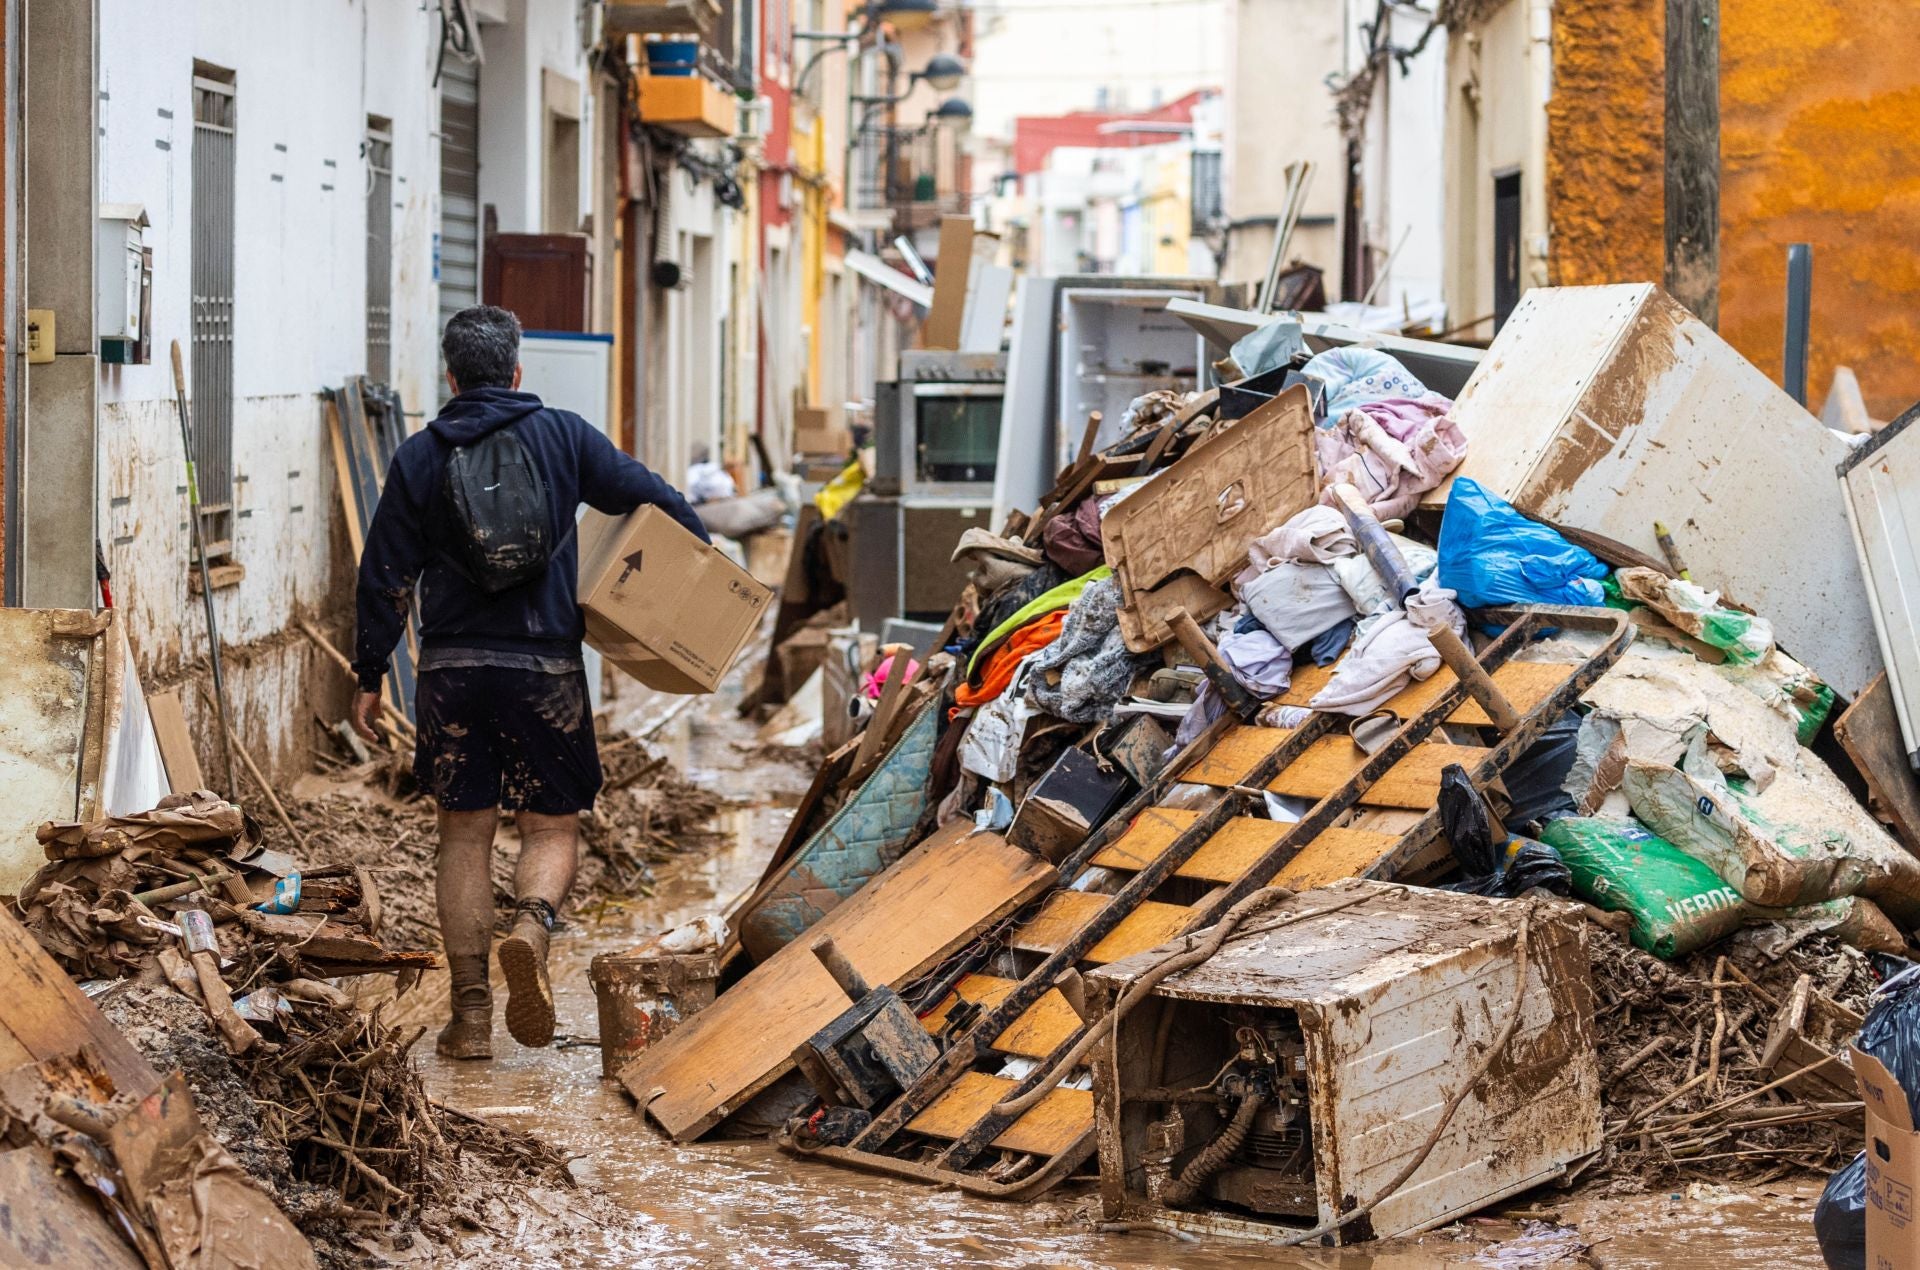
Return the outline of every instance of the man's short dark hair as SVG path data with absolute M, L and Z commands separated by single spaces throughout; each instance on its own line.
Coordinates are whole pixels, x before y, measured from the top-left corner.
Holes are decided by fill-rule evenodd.
M 482 305 L 463 309 L 450 318 L 443 333 L 442 349 L 448 371 L 462 392 L 485 387 L 512 388 L 522 330 L 518 320 L 512 312 L 496 306 Z

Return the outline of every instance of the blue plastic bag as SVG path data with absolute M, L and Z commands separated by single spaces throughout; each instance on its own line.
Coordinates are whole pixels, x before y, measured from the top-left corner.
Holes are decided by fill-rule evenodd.
M 1438 543 L 1438 574 L 1441 586 L 1454 590 L 1462 607 L 1475 608 L 1512 604 L 1600 606 L 1606 597 L 1598 579 L 1608 576 L 1609 567 L 1585 549 L 1570 543 L 1555 530 L 1531 520 L 1469 478 L 1455 479 L 1444 514 Z

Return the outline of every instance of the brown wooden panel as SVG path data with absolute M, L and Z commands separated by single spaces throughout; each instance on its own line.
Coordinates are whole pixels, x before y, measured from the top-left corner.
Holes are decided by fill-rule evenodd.
M 1903 845 L 1911 852 L 1920 853 L 1920 783 L 1909 765 L 1891 690 L 1884 672 L 1866 687 L 1834 725 L 1835 736 L 1862 776 L 1868 788 L 1875 812 L 1891 823 Z
M 583 332 L 588 331 L 592 250 L 585 234 L 530 234 L 504 233 L 487 236 L 484 254 L 484 303 L 512 310 L 527 331 Z
M 1127 831 L 1094 856 L 1091 863 L 1101 867 L 1137 872 L 1162 854 L 1177 836 L 1191 826 L 1202 814 L 1196 810 L 1155 806 L 1141 811 Z
M 190 732 L 184 716 L 179 690 L 174 688 L 152 694 L 147 699 L 148 709 L 171 792 L 186 793 L 206 787 Z
M 1339 663 L 1324 667 L 1311 663 L 1294 665 L 1288 690 L 1273 700 L 1279 704 L 1305 707 L 1308 703 L 1330 680 Z
M 1493 677 L 1515 707 L 1523 715 L 1535 708 L 1569 677 L 1575 668 L 1564 664 L 1510 661 L 1493 672 Z M 1426 681 L 1415 681 L 1383 706 L 1408 720 L 1430 706 L 1456 681 L 1451 671 L 1443 667 Z M 1331 677 L 1336 667 L 1296 666 L 1289 690 L 1276 700 L 1280 703 L 1305 707 Z M 1484 726 L 1491 724 L 1483 709 L 1470 698 L 1449 717 L 1448 722 Z
M 1092 1094 L 1086 1090 L 1055 1089 L 993 1141 L 993 1147 L 1052 1157 L 1068 1149 L 1093 1130 L 1094 1116 Z M 959 1138 L 982 1119 L 994 1105 L 1015 1091 L 1016 1081 L 979 1072 L 967 1072 L 906 1126 L 911 1131 L 949 1140 Z
M 1229 821 L 1176 870 L 1176 876 L 1216 882 L 1237 882 L 1256 861 L 1292 828 L 1292 824 L 1253 817 L 1235 817 Z
M 1159 945 L 1179 934 L 1193 917 L 1192 910 L 1182 906 L 1144 900 L 1088 952 L 1083 961 L 1101 965 Z M 1047 953 L 1057 950 L 1097 915 L 1109 900 L 1108 896 L 1063 890 L 1050 895 L 1039 913 L 1011 937 L 1010 946 L 1020 950 Z
M 1324 831 L 1308 844 L 1274 876 L 1272 884 L 1299 890 L 1306 890 L 1360 874 L 1389 850 L 1400 839 L 1397 835 L 1347 828 L 1333 828 Z
M 1428 743 L 1417 746 L 1362 795 L 1363 804 L 1423 810 L 1435 806 L 1441 770 L 1451 762 L 1471 767 L 1490 751 L 1481 747 Z M 1318 800 L 1337 790 L 1365 764 L 1368 756 L 1346 736 L 1334 735 L 1315 742 L 1267 786 L 1277 793 Z
M 1050 990 L 1013 1022 L 993 1043 L 993 1048 L 1004 1053 L 1025 1057 L 1042 1058 L 1051 1053 L 1078 1029 L 1079 1019 L 1065 999 L 1055 988 Z M 963 977 L 956 987 L 935 1009 L 922 1018 L 922 1023 L 930 1033 L 937 1033 L 954 1007 L 962 1000 L 990 1008 L 998 1005 L 1017 986 L 1016 981 L 986 974 L 970 974 Z
M 660 1126 L 680 1141 L 697 1137 L 792 1067 L 792 1049 L 847 1009 L 847 997 L 809 948 L 816 938 L 832 935 L 839 949 L 870 983 L 899 986 L 1047 887 L 1058 877 L 1053 867 L 991 833 L 975 833 L 964 819 L 924 841 L 866 887 L 831 911 L 806 938 L 786 946 L 710 1005 L 650 1047 L 619 1073 L 621 1081 Z
M 22 1052 L 35 1062 L 70 1055 L 86 1043 L 93 1047 L 118 1091 L 143 1097 L 159 1084 L 159 1077 L 125 1035 L 115 1028 L 10 912 L 0 913 L 0 1027 L 9 1037 L 0 1041 L 0 1056 L 15 1060 Z
M 1184 781 L 1222 787 L 1241 783 L 1251 771 L 1294 733 L 1288 729 L 1243 725 L 1231 728 L 1219 738 L 1208 752 L 1180 777 Z

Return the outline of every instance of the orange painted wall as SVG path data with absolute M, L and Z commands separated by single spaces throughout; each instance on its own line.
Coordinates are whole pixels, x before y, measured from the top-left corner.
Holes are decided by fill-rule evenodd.
M 1553 27 L 1553 94 L 1549 103 L 1547 180 L 1551 245 L 1549 274 L 1556 286 L 1658 280 L 1663 274 L 1664 245 L 1663 142 L 1663 60 L 1664 0 L 1556 0 Z
M 1811 242 L 1814 271 L 1810 400 L 1819 408 L 1836 364 L 1854 368 L 1875 417 L 1891 418 L 1920 398 L 1920 28 L 1911 5 L 1827 0 L 1722 0 L 1722 332 L 1746 355 L 1777 378 L 1781 357 L 1786 245 Z
M 1795 241 L 1813 244 L 1814 266 L 1810 400 L 1817 411 L 1837 364 L 1855 369 L 1874 415 L 1889 419 L 1920 398 L 1920 28 L 1908 6 L 1840 0 L 1721 0 L 1722 118 L 1721 331 L 1740 351 L 1776 379 L 1780 373 L 1786 248 Z M 1549 112 L 1549 183 L 1553 276 L 1560 284 L 1660 280 L 1663 243 L 1662 145 L 1664 0 L 1557 0 L 1554 25 L 1555 89 Z

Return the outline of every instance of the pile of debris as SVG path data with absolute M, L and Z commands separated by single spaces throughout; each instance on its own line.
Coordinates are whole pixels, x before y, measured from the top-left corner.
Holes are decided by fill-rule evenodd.
M 170 796 L 150 811 L 80 824 L 48 823 L 38 835 L 50 862 L 23 888 L 18 904 L 27 930 L 159 1070 L 177 1070 L 243 1168 L 328 1255 L 346 1265 L 365 1256 L 359 1240 L 401 1228 L 445 1237 L 483 1222 L 487 1205 L 507 1202 L 515 1187 L 572 1188 L 564 1157 L 531 1137 L 495 1128 L 431 1101 L 409 1054 L 424 1029 L 399 1030 L 359 1007 L 340 981 L 367 974 L 394 974 L 401 992 L 440 959 L 432 952 L 387 946 L 386 904 L 369 869 L 343 864 L 302 870 L 291 856 L 263 844 L 259 828 L 240 808 L 207 791 Z
M 310 864 L 367 874 L 380 888 L 383 930 L 407 948 L 438 948 L 439 936 L 433 889 L 436 832 L 433 807 L 422 798 L 397 798 L 375 784 L 381 764 L 350 767 L 334 774 L 322 789 L 282 800 L 301 841 L 297 845 L 287 828 L 270 821 L 264 827 L 266 843 L 280 851 L 297 852 Z M 592 812 L 582 823 L 582 851 L 577 890 L 616 898 L 650 895 L 652 866 L 710 841 L 721 800 L 710 790 L 688 780 L 667 757 L 651 751 L 642 741 L 602 729 L 599 740 L 605 784 Z M 512 917 L 515 850 L 511 823 L 506 823 L 491 863 L 496 909 L 503 926 Z
M 678 1139 L 788 1115 L 787 1144 L 820 1157 L 1005 1198 L 1042 1192 L 1098 1155 L 1108 1218 L 1207 1225 L 1197 1208 L 1273 1237 L 1345 1240 L 1412 1229 L 1540 1178 L 1579 1173 L 1637 1183 L 1829 1169 L 1860 1135 L 1861 1107 L 1843 1052 L 1863 1013 L 1872 956 L 1903 953 L 1920 914 L 1920 843 L 1900 809 L 1919 806 L 1832 471 L 1851 449 L 1654 287 L 1535 290 L 1454 400 L 1419 376 L 1457 351 L 1308 341 L 1295 318 L 1254 319 L 1217 366 L 1220 387 L 1137 399 L 1117 430 L 1097 416 L 1040 505 L 957 543 L 970 578 L 939 631 L 914 649 L 841 628 L 850 478 L 800 524 L 759 706 L 820 695 L 768 724 L 783 737 L 817 716 L 827 754 L 761 884 L 729 916 L 724 993 L 619 1072 L 650 1118 Z M 1424 954 L 1399 917 L 1417 887 L 1423 919 L 1459 933 L 1458 966 L 1483 958 L 1469 981 L 1438 955 L 1422 970 L 1492 1021 L 1474 1069 L 1405 1072 L 1435 1085 L 1405 1128 L 1427 1144 L 1367 1202 L 1334 1184 L 1340 1164 L 1314 1144 L 1373 1132 L 1383 1109 L 1305 1096 L 1307 1055 L 1352 1042 L 1357 1065 L 1399 1027 L 1431 1027 L 1387 968 Z M 1499 1150 L 1449 1126 L 1468 1094 L 1492 1095 L 1553 1087 L 1555 1131 Z M 1519 902 L 1540 915 L 1472 945 L 1467 896 Z M 1375 1017 L 1357 1041 L 1327 1022 L 1337 1007 Z M 1302 903 L 1230 940 L 1227 931 L 1296 893 Z M 1767 429 L 1768 446 L 1741 449 L 1727 418 Z M 1373 950 L 1324 983 L 1333 948 Z M 1205 977 L 1214 955 L 1246 968 Z
M 1765 1182 L 1797 1172 L 1827 1173 L 1859 1152 L 1861 1128 L 1857 1085 L 1838 1055 L 1860 1025 L 1875 978 L 1865 956 L 1825 935 L 1775 955 L 1751 938 L 1735 937 L 1720 947 L 1669 964 L 1636 949 L 1612 934 L 1595 931 L 1589 937 L 1595 992 L 1596 1035 L 1604 1087 L 1607 1148 L 1591 1171 L 1625 1190 L 1637 1190 L 1691 1180 Z

